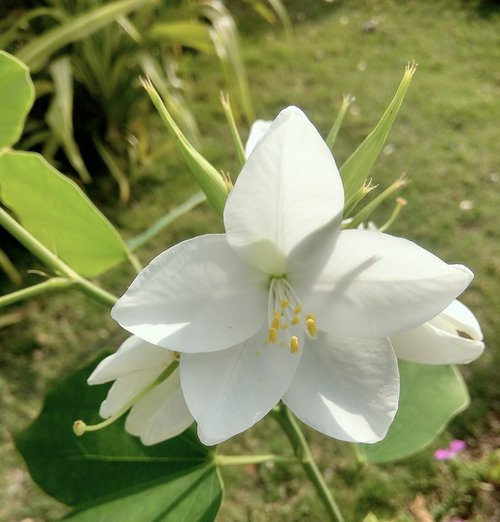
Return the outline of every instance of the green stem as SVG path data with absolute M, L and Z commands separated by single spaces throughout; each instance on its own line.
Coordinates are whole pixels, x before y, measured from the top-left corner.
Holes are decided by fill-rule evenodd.
M 214 457 L 214 461 L 217 466 L 230 466 L 234 465 L 257 464 L 268 462 L 279 462 L 284 463 L 297 462 L 296 457 L 290 457 L 272 454 L 256 455 L 238 455 L 234 456 L 230 455 L 216 455 Z
M 34 237 L 2 208 L 0 208 L 0 224 L 24 246 L 48 267 L 53 269 L 56 272 L 61 273 L 71 279 L 75 279 L 80 276 L 69 267 L 46 247 Z
M 335 501 L 326 483 L 315 462 L 305 438 L 297 422 L 285 405 L 281 405 L 272 411 L 272 414 L 286 434 L 292 445 L 295 454 L 302 465 L 308 477 L 314 486 L 330 517 L 333 522 L 343 522 L 343 518 Z
M 0 308 L 26 299 L 35 297 L 41 294 L 49 291 L 53 291 L 66 288 L 74 284 L 70 279 L 58 277 L 54 277 L 46 281 L 8 294 L 0 297 Z
M 96 301 L 107 306 L 113 306 L 117 299 L 116 297 L 95 285 L 81 276 L 60 259 L 13 218 L 0 206 L 0 225 L 2 226 L 44 264 L 56 273 L 65 276 L 63 279 L 69 280 L 67 286 L 74 284 L 76 288 Z M 49 289 L 48 285 L 41 287 L 41 292 Z M 41 285 L 34 285 L 39 291 Z M 60 287 L 64 286 L 59 282 Z M 25 290 L 29 293 L 29 288 Z
M 75 288 L 86 295 L 91 298 L 95 301 L 107 307 L 113 307 L 117 300 L 117 297 L 103 289 L 95 285 L 86 279 L 79 276 L 75 282 Z

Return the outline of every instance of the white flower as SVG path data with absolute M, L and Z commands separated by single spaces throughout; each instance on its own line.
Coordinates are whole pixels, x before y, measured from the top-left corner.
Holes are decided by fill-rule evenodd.
M 484 350 L 483 335 L 479 323 L 471 311 L 456 299 L 439 315 L 422 325 L 410 331 L 391 336 L 391 342 L 398 358 L 418 363 L 429 364 L 462 364 L 471 362 L 480 356 Z
M 174 352 L 150 344 L 135 336 L 130 336 L 115 353 L 102 360 L 88 379 L 88 383 L 92 385 L 115 381 L 111 387 L 106 398 L 101 404 L 100 415 L 106 419 L 115 415 L 139 394 L 154 382 L 175 359 Z M 134 403 L 126 419 L 125 428 L 131 435 L 139 436 L 143 444 L 152 445 L 180 434 L 193 423 L 193 418 L 188 410 L 180 387 L 179 370 L 175 369 L 173 373 Z
M 340 230 L 344 198 L 341 179 L 331 153 L 313 125 L 299 109 L 291 107 L 281 112 L 251 153 L 228 198 L 224 213 L 225 234 L 207 235 L 188 240 L 162 253 L 139 275 L 113 309 L 112 316 L 128 331 L 155 345 L 180 351 L 180 381 L 188 408 L 198 424 L 199 438 L 211 446 L 249 428 L 282 399 L 301 420 L 329 436 L 348 441 L 375 442 L 384 437 L 397 409 L 399 389 L 397 361 L 388 337 L 414 328 L 437 315 L 466 288 L 473 275 L 464 266 L 450 266 L 412 242 L 376 232 L 361 230 Z

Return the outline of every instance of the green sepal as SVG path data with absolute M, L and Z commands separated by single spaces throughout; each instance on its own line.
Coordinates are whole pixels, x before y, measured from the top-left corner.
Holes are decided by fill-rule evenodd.
M 402 80 L 393 99 L 373 130 L 358 147 L 342 166 L 340 170 L 344 186 L 346 206 L 350 206 L 353 198 L 368 177 L 374 164 L 381 152 L 390 131 L 398 113 L 413 76 L 416 71 L 416 64 L 406 66 Z

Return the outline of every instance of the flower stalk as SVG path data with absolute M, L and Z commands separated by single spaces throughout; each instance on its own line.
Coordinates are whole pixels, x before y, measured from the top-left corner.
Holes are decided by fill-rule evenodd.
M 90 282 L 72 269 L 30 233 L 4 210 L 0 207 L 0 224 L 28 250 L 55 273 L 65 277 L 59 278 L 55 278 L 57 282 L 55 284 L 53 279 L 51 284 L 43 283 L 35 287 L 34 292 L 38 294 L 56 287 L 60 288 L 75 285 L 76 288 L 98 302 L 107 307 L 113 306 L 117 299 L 113 295 Z M 33 289 L 27 289 L 22 293 L 23 291 L 16 292 L 15 301 L 20 300 L 23 296 L 30 297 L 33 295 Z M 11 303 L 12 295 L 8 301 L 1 304 L 7 304 Z
M 272 415 L 279 424 L 287 436 L 292 445 L 295 455 L 301 464 L 308 477 L 311 481 L 317 492 L 330 517 L 333 522 L 343 522 L 343 517 L 323 477 L 316 464 L 303 433 L 294 417 L 285 405 L 281 404 L 280 406 L 272 410 Z

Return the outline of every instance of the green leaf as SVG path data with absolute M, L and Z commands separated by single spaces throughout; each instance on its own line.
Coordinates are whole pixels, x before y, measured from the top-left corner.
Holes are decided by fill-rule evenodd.
M 178 437 L 153 446 L 143 446 L 138 438 L 125 433 L 123 419 L 102 430 L 88 433 L 78 438 L 72 432 L 72 422 L 79 417 L 96 423 L 99 419 L 97 412 L 109 386 L 87 386 L 86 381 L 97 361 L 59 382 L 47 396 L 42 412 L 32 425 L 16 437 L 16 444 L 26 461 L 32 477 L 46 492 L 65 503 L 76 507 L 76 511 L 69 515 L 70 520 L 95 522 L 113 520 L 150 522 L 187 520 L 192 521 L 210 521 L 214 519 L 220 505 L 222 494 L 220 481 L 212 459 L 212 451 L 199 442 L 193 429 L 188 429 Z
M 372 167 L 380 154 L 390 131 L 398 113 L 413 76 L 416 71 L 416 65 L 410 65 L 406 67 L 404 75 L 399 87 L 393 99 L 373 130 L 346 161 L 339 170 L 342 177 L 344 186 L 346 206 L 350 206 L 352 202 L 351 200 L 368 177 Z
M 92 277 L 101 273 L 128 258 L 130 253 L 124 242 L 115 229 L 79 188 L 76 184 L 61 174 L 38 154 L 25 152 L 7 152 L 0 155 L 0 197 L 3 203 L 15 213 L 24 227 L 44 245 L 64 261 L 77 272 L 85 277 Z
M 34 87 L 29 75 L 28 69 L 22 62 L 5 52 L 0 50 L 0 149 L 13 145 L 21 137 L 25 119 L 34 101 Z
M 394 421 L 385 439 L 375 444 L 358 444 L 361 456 L 370 462 L 381 463 L 393 461 L 405 458 L 419 451 L 431 443 L 436 436 L 441 432 L 452 418 L 467 407 L 469 403 L 469 398 L 466 386 L 457 369 L 451 366 L 431 366 L 399 361 L 401 387 L 399 408 Z
M 166 41 L 171 44 L 179 44 L 183 46 L 193 48 L 205 53 L 214 53 L 213 43 L 210 34 L 210 26 L 203 22 L 192 20 L 194 21 L 183 21 L 165 22 L 159 23 L 153 26 L 149 34 L 149 38 Z
M 222 493 L 219 479 L 214 467 L 205 466 L 188 473 L 182 474 L 178 477 L 135 493 L 131 493 L 126 496 L 108 500 L 83 510 L 72 513 L 66 518 L 76 522 L 107 522 L 111 520 L 118 520 L 122 522 L 146 522 L 150 521 L 158 522 L 162 521 L 177 522 L 181 520 L 190 521 L 211 521 L 215 520 L 221 501 Z
M 86 38 L 98 30 L 113 22 L 119 17 L 150 3 L 157 2 L 157 0 L 121 0 L 97 7 L 71 19 L 57 27 L 33 39 L 17 53 L 17 57 L 28 65 L 32 71 L 37 71 L 43 67 L 53 53 L 70 43 Z
M 46 120 L 52 132 L 58 139 L 62 145 L 67 156 L 71 164 L 78 173 L 83 182 L 88 183 L 91 181 L 91 177 L 81 156 L 80 150 L 74 138 L 73 125 L 73 76 L 70 57 L 63 57 L 52 63 L 49 69 L 54 83 L 54 95 L 49 109 L 46 115 Z

